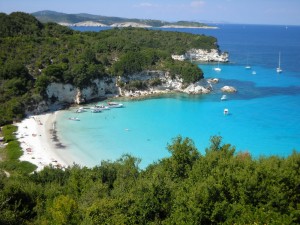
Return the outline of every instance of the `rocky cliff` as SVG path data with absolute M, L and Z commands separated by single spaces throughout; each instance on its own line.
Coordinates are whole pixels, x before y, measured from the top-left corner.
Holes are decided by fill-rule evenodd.
M 156 94 L 172 92 L 181 92 L 191 94 L 206 94 L 211 91 L 211 87 L 208 82 L 204 78 L 200 81 L 193 84 L 187 85 L 189 86 L 184 85 L 183 80 L 177 76 L 173 80 L 168 72 L 158 71 L 143 71 L 143 72 L 135 74 L 129 77 L 123 77 L 119 80 L 124 83 L 128 83 L 134 81 L 142 81 L 146 84 L 148 84 L 146 88 L 141 90 L 129 90 L 125 88 L 120 88 L 120 95 L 128 97 L 139 97 Z M 158 80 L 158 78 L 160 82 L 156 85 L 151 85 L 152 81 Z
M 229 60 L 229 54 L 226 52 L 221 52 L 217 49 L 203 50 L 205 49 L 192 49 L 188 51 L 183 55 L 172 55 L 172 59 L 181 61 L 188 60 L 192 60 L 202 62 L 228 62 Z
M 137 97 L 170 92 L 182 92 L 190 94 L 205 94 L 210 92 L 210 85 L 206 80 L 202 79 L 201 81 L 185 86 L 180 78 L 176 77 L 172 80 L 168 72 L 158 71 L 143 71 L 143 72 L 134 74 L 130 76 L 115 78 L 111 78 L 111 77 L 100 80 L 98 79 L 93 81 L 89 87 L 81 89 L 70 84 L 52 83 L 48 86 L 46 91 L 48 98 L 52 103 L 54 102 L 74 104 L 79 104 L 98 98 L 118 96 L 133 97 Z M 145 88 L 138 90 L 134 90 L 126 88 L 126 84 L 138 81 L 143 83 Z M 154 79 L 159 80 L 159 84 L 155 85 L 151 85 L 151 83 Z
M 90 86 L 85 88 L 81 89 L 70 84 L 55 83 L 51 83 L 47 88 L 46 92 L 49 99 L 53 102 L 58 102 L 71 103 L 80 104 L 93 99 L 103 97 L 109 97 L 119 95 L 119 90 L 116 84 L 116 78 L 105 78 L 101 80 L 98 79 L 94 80 Z
M 120 77 L 107 77 L 103 79 L 94 80 L 90 86 L 82 89 L 76 87 L 70 84 L 52 83 L 48 86 L 46 91 L 48 99 L 40 102 L 33 107 L 26 109 L 26 114 L 39 114 L 48 110 L 57 110 L 64 104 L 81 104 L 94 99 L 122 96 L 126 97 L 135 98 L 143 97 L 151 95 L 168 93 L 179 92 L 190 94 L 205 94 L 209 93 L 213 90 L 213 86 L 219 82 L 218 78 L 208 79 L 203 79 L 195 83 L 187 85 L 183 83 L 179 77 L 171 78 L 168 72 L 160 71 L 145 71 L 138 73 L 130 75 L 132 76 Z M 142 89 L 134 88 L 126 86 L 132 82 L 141 82 L 144 84 Z M 236 88 L 229 86 L 225 86 L 219 90 L 225 92 L 236 92 Z
M 187 85 L 183 83 L 183 80 L 179 76 L 171 77 L 169 73 L 167 72 L 155 70 L 156 71 L 143 71 L 129 76 L 117 77 L 108 77 L 101 79 L 97 79 L 91 82 L 89 86 L 81 89 L 71 84 L 51 83 L 47 88 L 46 93 L 49 101 L 44 101 L 40 103 L 36 110 L 40 112 L 46 110 L 55 104 L 67 103 L 70 104 L 81 104 L 94 99 L 118 96 L 133 97 L 141 97 L 149 95 L 173 92 L 180 92 L 190 94 L 206 94 L 211 92 L 213 82 L 203 79 L 195 83 Z M 172 58 L 176 60 L 186 60 L 190 59 L 200 61 L 213 61 L 228 62 L 228 54 L 219 52 L 219 50 L 213 49 L 209 50 L 191 49 L 184 55 L 173 55 Z

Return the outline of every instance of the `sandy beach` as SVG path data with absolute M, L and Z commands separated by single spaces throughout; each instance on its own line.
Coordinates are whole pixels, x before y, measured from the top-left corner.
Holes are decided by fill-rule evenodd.
M 60 143 L 56 134 L 55 122 L 56 116 L 58 112 L 54 112 L 52 113 L 43 114 L 41 115 L 31 116 L 25 119 L 21 122 L 17 124 L 18 128 L 18 132 L 17 137 L 20 142 L 21 148 L 23 149 L 24 153 L 20 158 L 21 161 L 28 161 L 38 166 L 37 171 L 41 170 L 46 166 L 51 165 L 55 167 L 62 168 L 70 166 L 76 161 L 71 155 L 69 150 L 64 145 Z

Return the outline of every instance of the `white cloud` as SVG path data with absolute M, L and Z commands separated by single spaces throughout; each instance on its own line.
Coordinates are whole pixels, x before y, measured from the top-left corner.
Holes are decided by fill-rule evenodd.
M 142 3 L 141 3 L 134 5 L 134 7 L 141 8 L 153 8 L 158 6 L 156 5 L 148 2 L 144 2 Z
M 206 3 L 203 1 L 192 1 L 190 4 L 191 7 L 197 7 L 197 8 L 201 7 Z
M 265 9 L 264 13 L 268 14 L 272 14 L 283 13 L 287 11 L 285 8 L 269 8 Z

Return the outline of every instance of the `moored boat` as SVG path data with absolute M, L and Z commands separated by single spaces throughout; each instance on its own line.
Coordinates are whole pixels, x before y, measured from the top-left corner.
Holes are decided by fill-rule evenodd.
M 229 111 L 226 107 L 224 110 L 224 115 L 228 115 Z
M 251 69 L 251 66 L 249 64 L 249 56 L 247 56 L 247 63 L 245 67 L 245 69 Z
M 102 109 L 98 108 L 91 108 L 91 112 L 94 113 L 98 113 L 102 112 Z
M 281 54 L 279 51 L 279 58 L 278 67 L 276 68 L 276 72 L 279 73 L 283 72 L 282 71 L 281 66 Z
M 222 95 L 221 100 L 222 101 L 227 100 L 227 96 L 226 95 Z
M 218 66 L 214 68 L 215 71 L 220 72 L 221 70 L 221 69 L 219 65 L 219 60 L 218 62 Z
M 123 107 L 123 104 L 115 102 L 109 102 L 107 103 L 109 108 L 118 108 Z
M 80 119 L 76 117 L 70 117 L 69 120 L 78 121 L 80 121 Z
M 83 107 L 81 107 L 77 109 L 76 112 L 77 113 L 87 112 L 86 111 Z
M 110 108 L 108 106 L 100 105 L 95 105 L 95 108 L 98 108 L 103 110 L 107 110 Z

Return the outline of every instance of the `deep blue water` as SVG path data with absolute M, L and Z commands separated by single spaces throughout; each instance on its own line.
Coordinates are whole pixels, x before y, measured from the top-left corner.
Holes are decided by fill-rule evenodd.
M 286 27 L 282 26 L 242 25 L 219 25 L 220 29 L 213 30 L 191 29 L 163 29 L 165 30 L 178 31 L 217 36 L 221 50 L 230 52 L 230 63 L 220 65 L 223 71 L 215 72 L 213 64 L 198 65 L 204 72 L 206 78 L 215 77 L 220 78 L 220 83 L 214 86 L 214 92 L 208 95 L 192 96 L 180 94 L 149 99 L 141 101 L 130 101 L 122 100 L 126 108 L 114 109 L 97 114 L 93 114 L 89 112 L 75 115 L 72 109 L 63 113 L 59 116 L 57 126 L 59 135 L 70 151 L 79 158 L 82 165 L 92 166 L 98 164 L 103 160 L 114 160 L 118 158 L 124 153 L 129 153 L 142 159 L 142 167 L 169 155 L 166 146 L 178 135 L 192 138 L 202 155 L 209 144 L 209 138 L 213 135 L 222 135 L 224 143 L 230 143 L 235 146 L 237 151 L 249 151 L 254 157 L 274 155 L 285 156 L 289 155 L 293 149 L 300 151 L 300 27 L 292 26 Z M 238 89 L 238 93 L 228 95 L 228 101 L 220 102 L 221 94 L 219 88 L 225 85 L 232 85 Z M 283 69 L 283 74 L 276 74 L 279 52 L 281 52 L 281 65 Z M 70 121 L 66 119 L 71 116 L 80 116 L 81 122 Z M 230 116 L 223 116 L 223 108 L 229 108 Z M 98 31 L 100 28 L 78 28 L 82 30 L 91 30 Z M 250 71 L 244 68 L 247 62 L 253 67 Z M 254 76 L 251 71 L 257 71 Z
M 230 61 L 233 63 L 242 63 L 246 64 L 248 58 L 249 62 L 254 65 L 259 65 L 270 68 L 276 67 L 278 62 L 278 53 L 281 52 L 282 56 L 282 65 L 286 70 L 291 71 L 300 72 L 300 66 L 297 65 L 300 63 L 300 53 L 299 55 L 300 47 L 300 26 L 288 26 L 288 27 L 280 25 L 253 25 L 231 24 L 218 24 L 219 29 L 193 29 L 185 28 L 181 29 L 173 28 L 165 28 L 160 30 L 186 32 L 196 34 L 204 34 L 208 36 L 213 36 L 218 39 L 218 43 L 222 51 L 228 51 L 230 54 Z M 81 31 L 94 31 L 96 32 L 104 30 L 111 29 L 110 27 L 73 27 L 73 29 Z

